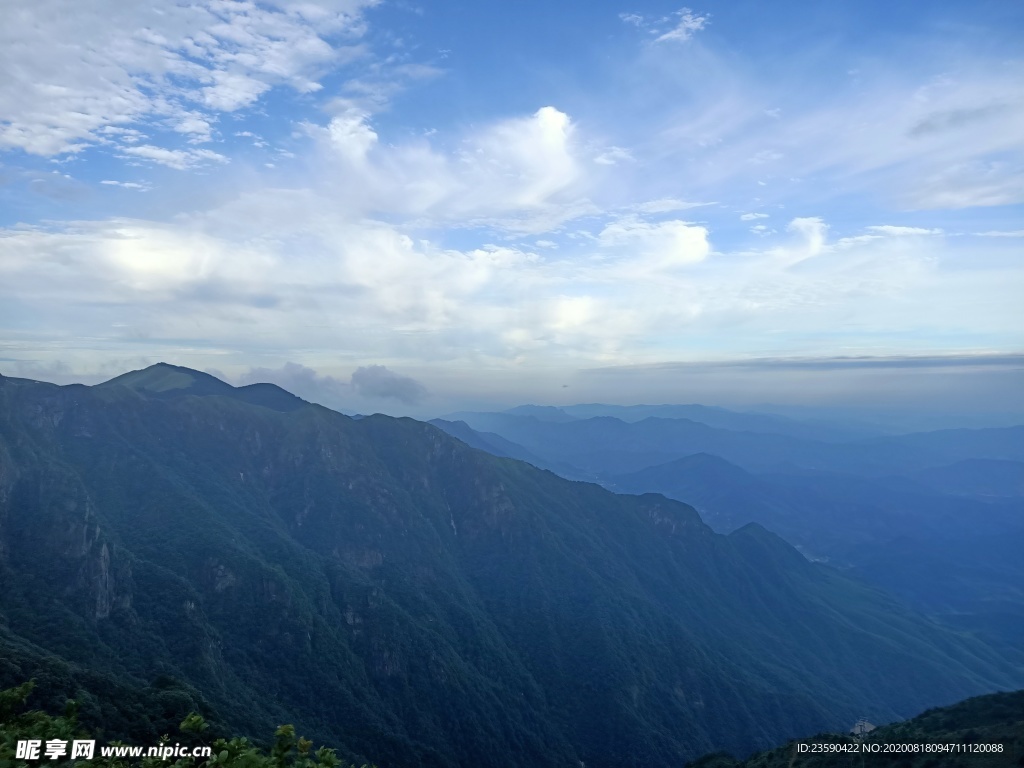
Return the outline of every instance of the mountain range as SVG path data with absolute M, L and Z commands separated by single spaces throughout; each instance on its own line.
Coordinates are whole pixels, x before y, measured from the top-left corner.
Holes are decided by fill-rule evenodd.
M 35 676 L 44 697 L 76 696 L 83 721 L 113 735 L 147 738 L 182 708 L 197 708 L 236 733 L 268 733 L 282 721 L 350 756 L 370 755 L 382 766 L 642 766 L 676 764 L 720 748 L 741 755 L 797 736 L 847 727 L 859 716 L 886 723 L 969 695 L 1024 686 L 1020 655 L 936 623 L 891 595 L 808 558 L 757 523 L 716 534 L 690 505 L 655 494 L 625 495 L 479 450 L 427 423 L 378 415 L 355 419 L 303 401 L 270 384 L 236 388 L 196 371 L 160 364 L 93 387 L 0 379 L 0 688 Z M 897 443 L 894 454 L 914 456 L 915 446 Z M 707 434 L 693 422 L 685 422 L 686 434 Z
M 799 435 L 805 424 L 779 416 L 731 412 L 699 406 L 587 406 L 556 408 L 522 407 L 499 413 L 459 413 L 464 432 L 475 429 L 483 450 L 500 439 L 506 456 L 518 449 L 526 460 L 572 479 L 588 479 L 623 494 L 656 492 L 694 505 L 711 528 L 725 534 L 753 521 L 778 534 L 810 558 L 829 563 L 894 594 L 949 625 L 983 634 L 987 639 L 1024 651 L 1024 566 L 1018 553 L 1024 546 L 1024 427 L 945 430 L 897 435 L 845 435 L 843 424 L 829 424 L 829 434 L 815 439 Z M 695 422 L 696 417 L 715 419 L 718 426 Z M 450 422 L 436 419 L 433 423 L 448 431 Z

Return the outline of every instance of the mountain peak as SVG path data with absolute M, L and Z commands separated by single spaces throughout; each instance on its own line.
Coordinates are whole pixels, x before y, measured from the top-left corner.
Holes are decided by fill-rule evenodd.
M 143 369 L 125 373 L 97 386 L 103 388 L 122 385 L 142 395 L 164 399 L 187 396 L 222 396 L 283 412 L 292 411 L 308 405 L 306 401 L 271 383 L 258 383 L 235 387 L 210 374 L 183 367 L 160 362 Z
M 160 362 L 146 368 L 122 374 L 99 385 L 101 387 L 116 385 L 127 387 L 136 391 L 151 393 L 165 393 L 177 390 L 188 390 L 203 389 L 202 393 L 189 391 L 189 394 L 212 394 L 211 390 L 219 390 L 218 395 L 235 388 L 210 374 L 183 367 Z

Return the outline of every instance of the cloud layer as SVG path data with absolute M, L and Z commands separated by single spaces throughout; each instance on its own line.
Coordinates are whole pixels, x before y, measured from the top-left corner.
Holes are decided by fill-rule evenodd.
M 883 54 L 799 40 L 780 58 L 734 15 L 684 7 L 668 14 L 641 6 L 607 16 L 601 65 L 580 47 L 569 53 L 595 65 L 576 67 L 509 27 L 502 88 L 477 71 L 468 29 L 449 37 L 430 31 L 430 13 L 369 0 L 141 2 L 43 0 L 11 11 L 0 50 L 0 211 L 0 354 L 21 370 L 100 376 L 115 362 L 166 360 L 225 371 L 237 380 L 261 374 L 332 400 L 420 407 L 455 382 L 466 391 L 488 380 L 564 382 L 580 369 L 697 360 L 1012 352 L 1021 349 L 1020 207 L 1024 202 L 1024 59 L 962 34 L 958 48 L 928 29 Z

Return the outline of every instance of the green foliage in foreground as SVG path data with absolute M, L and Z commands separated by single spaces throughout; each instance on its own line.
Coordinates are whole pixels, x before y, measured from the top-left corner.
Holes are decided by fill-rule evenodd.
M 71 759 L 31 761 L 16 759 L 17 741 L 58 739 L 66 741 L 91 738 L 78 724 L 76 702 L 68 701 L 63 715 L 55 717 L 38 710 L 22 711 L 35 684 L 31 682 L 0 692 L 0 768 L 19 768 L 42 765 L 53 766 L 87 765 L 108 768 L 125 768 L 139 766 L 146 768 L 355 768 L 355 764 L 339 759 L 333 749 L 322 747 L 314 751 L 312 741 L 297 736 L 293 725 L 283 725 L 277 728 L 272 746 L 267 750 L 261 749 L 245 738 L 206 740 L 209 726 L 199 714 L 191 713 L 180 725 L 181 734 L 175 741 L 191 747 L 211 746 L 211 756 L 207 758 L 179 758 L 172 762 L 155 757 L 131 758 L 101 756 L 99 742 L 93 759 L 88 761 Z M 163 735 L 159 744 L 170 744 L 170 736 Z
M 975 697 L 951 706 L 929 710 L 912 719 L 875 729 L 861 740 L 845 734 L 820 734 L 812 738 L 790 742 L 783 747 L 758 753 L 744 761 L 738 761 L 724 753 L 709 754 L 689 764 L 688 768 L 860 768 L 865 765 L 874 768 L 996 768 L 1024 766 L 1024 691 Z M 799 752 L 800 745 L 834 745 L 847 751 Z

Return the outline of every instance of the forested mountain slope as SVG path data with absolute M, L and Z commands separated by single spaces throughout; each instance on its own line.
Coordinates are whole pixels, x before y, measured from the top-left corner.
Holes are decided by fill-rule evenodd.
M 722 747 L 741 755 L 792 737 L 846 726 L 860 714 L 885 722 L 976 693 L 1022 686 L 1024 672 L 982 643 L 940 628 L 880 593 L 807 560 L 777 537 L 754 525 L 725 536 L 713 533 L 689 506 L 657 496 L 622 496 L 470 448 L 426 423 L 378 416 L 355 420 L 267 389 L 255 403 L 251 390 L 216 386 L 187 369 L 157 366 L 105 385 L 64 387 L 0 377 L 0 686 L 64 668 L 63 685 L 81 689 L 135 728 L 131 713 L 109 698 L 114 685 L 152 697 L 168 686 L 203 702 L 236 733 L 265 733 L 284 721 L 350 755 L 371 755 L 383 766 L 651 765 L 678 762 Z

